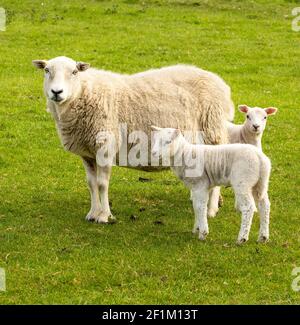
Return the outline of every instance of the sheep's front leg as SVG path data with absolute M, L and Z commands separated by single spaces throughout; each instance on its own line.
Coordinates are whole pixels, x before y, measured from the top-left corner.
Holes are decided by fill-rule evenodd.
M 258 241 L 259 242 L 263 243 L 268 241 L 269 239 L 269 228 L 270 208 L 270 200 L 269 202 L 268 194 L 266 194 L 265 197 L 258 201 L 258 207 L 260 218 L 260 227 Z
M 193 205 L 195 216 L 195 221 L 193 231 L 193 233 L 196 233 L 197 229 L 199 229 L 199 239 L 201 240 L 205 240 L 209 232 L 207 218 L 207 206 L 209 195 L 208 189 L 204 188 L 201 189 L 193 190 L 192 194 L 193 200 Z
M 99 194 L 97 180 L 97 167 L 96 160 L 91 159 L 87 158 L 82 158 L 84 167 L 85 167 L 87 179 L 87 182 L 89 189 L 91 197 L 91 208 L 89 212 L 86 217 L 87 221 L 92 221 L 97 220 L 98 217 L 101 213 L 101 206 L 99 198 Z
M 242 213 L 242 217 L 240 230 L 237 241 L 237 244 L 242 244 L 248 241 L 250 231 L 252 223 L 253 216 L 255 209 L 255 205 L 253 197 L 247 194 L 243 195 L 244 194 L 237 194 L 236 196 L 237 206 L 241 212 Z
M 215 187 L 211 189 L 210 194 L 208 206 L 208 216 L 211 217 L 215 217 L 219 209 L 220 188 L 220 187 Z
M 98 172 L 97 179 L 100 193 L 101 209 L 101 213 L 98 217 L 99 221 L 97 220 L 95 221 L 102 222 L 108 222 L 109 217 L 113 219 L 115 218 L 112 215 L 110 210 L 108 193 L 110 176 L 111 174 L 111 166 L 107 166 L 103 167 L 98 166 Z

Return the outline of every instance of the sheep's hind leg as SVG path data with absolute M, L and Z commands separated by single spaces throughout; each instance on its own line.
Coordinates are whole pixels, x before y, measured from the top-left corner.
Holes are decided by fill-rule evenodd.
M 259 233 L 258 242 L 263 243 L 267 242 L 269 239 L 269 228 L 270 208 L 270 202 L 267 193 L 262 199 L 258 201 L 258 207 L 260 218 L 260 228 Z
M 207 206 L 209 195 L 208 190 L 206 189 L 199 189 L 193 191 L 193 205 L 195 216 L 195 221 L 193 231 L 193 233 L 196 233 L 199 228 L 199 239 L 201 240 L 205 240 L 209 232 L 207 218 Z
M 98 184 L 100 193 L 101 209 L 101 210 L 100 214 L 96 217 L 96 222 L 102 223 L 104 222 L 105 223 L 109 222 L 109 219 L 115 220 L 110 210 L 108 194 L 110 176 L 111 174 L 111 166 L 107 166 L 103 167 L 98 166 L 98 170 L 97 179 Z
M 91 221 L 95 221 L 98 217 L 101 212 L 101 205 L 99 197 L 99 193 L 97 181 L 97 168 L 96 161 L 92 159 L 86 158 L 82 158 L 84 167 L 85 167 L 86 173 L 87 183 L 89 188 L 91 199 L 91 207 L 89 212 L 86 217 L 86 220 Z

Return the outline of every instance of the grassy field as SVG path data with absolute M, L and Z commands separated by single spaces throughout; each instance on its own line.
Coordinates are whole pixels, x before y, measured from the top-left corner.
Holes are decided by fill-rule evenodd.
M 300 264 L 299 167 L 299 132 L 300 34 L 291 30 L 292 9 L 300 5 L 300 1 L 237 1 L 206 0 L 178 1 L 31 1 L 3 0 L 0 4 L 8 12 L 6 31 L 0 34 L 0 267 L 6 270 L 7 292 L 0 292 L 0 304 L 261 304 L 299 304 L 300 294 L 291 289 L 292 269 Z M 249 241 L 243 248 L 235 245 L 241 219 L 233 208 L 233 192 L 229 189 L 223 190 L 225 205 L 214 220 L 209 220 L 210 234 L 205 244 L 192 235 L 193 215 L 188 192 L 170 172 L 148 174 L 133 170 L 117 168 L 113 171 L 110 192 L 113 213 L 119 219 L 115 225 L 99 225 L 86 222 L 84 218 L 89 209 L 89 196 L 80 159 L 64 151 L 60 144 L 53 121 L 45 109 L 45 99 L 42 92 L 42 73 L 32 67 L 31 60 L 52 58 L 63 54 L 90 63 L 94 66 L 119 72 L 130 73 L 180 62 L 193 64 L 220 74 L 231 86 L 235 104 L 279 107 L 279 114 L 269 119 L 263 143 L 265 153 L 272 159 L 273 169 L 270 187 L 271 209 L 271 241 L 266 245 L 257 245 L 258 217 L 254 222 Z M 139 182 L 139 176 L 149 178 L 150 182 Z M 241 122 L 244 118 L 236 112 L 236 121 Z M 138 217 L 132 221 L 131 215 Z

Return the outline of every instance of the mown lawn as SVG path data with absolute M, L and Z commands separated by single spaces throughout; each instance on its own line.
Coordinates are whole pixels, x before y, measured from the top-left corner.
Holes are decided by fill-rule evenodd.
M 300 1 L 237 1 L 206 0 L 178 1 L 31 1 L 3 0 L 0 4 L 7 12 L 7 30 L 0 34 L 0 267 L 5 269 L 7 278 L 7 292 L 0 292 L 1 304 L 221 304 L 299 304 L 300 293 L 291 290 L 292 268 L 300 266 L 299 163 L 299 132 L 300 34 L 291 30 L 292 9 L 300 5 Z M 266 245 L 257 245 L 258 217 L 254 222 L 249 242 L 243 248 L 235 245 L 241 219 L 233 208 L 233 192 L 229 189 L 223 190 L 225 205 L 214 220 L 209 220 L 210 234 L 205 244 L 191 234 L 193 215 L 188 192 L 170 172 L 146 174 L 135 170 L 114 168 L 110 191 L 113 212 L 119 223 L 112 225 L 101 225 L 86 222 L 84 218 L 89 209 L 89 196 L 85 183 L 84 171 L 79 158 L 63 151 L 50 115 L 45 111 L 45 101 L 42 91 L 42 73 L 32 67 L 31 60 L 56 57 L 64 54 L 78 60 L 86 61 L 97 67 L 127 73 L 178 63 L 191 63 L 219 74 L 231 85 L 235 104 L 245 103 L 251 106 L 277 106 L 280 112 L 269 120 L 264 139 L 264 151 L 272 159 L 273 169 L 270 187 L 270 196 L 272 204 L 271 223 L 271 241 Z M 139 176 L 149 178 L 151 182 L 139 182 Z M 236 121 L 242 121 L 242 115 L 236 112 Z

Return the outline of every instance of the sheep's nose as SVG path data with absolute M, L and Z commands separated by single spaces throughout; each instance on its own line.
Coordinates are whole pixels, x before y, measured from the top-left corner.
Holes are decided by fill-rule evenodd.
M 55 95 L 57 96 L 58 95 L 62 93 L 63 92 L 62 88 L 61 90 L 57 90 L 51 89 L 51 92 Z
M 255 124 L 253 124 L 254 129 L 257 130 L 259 127 L 259 125 Z

